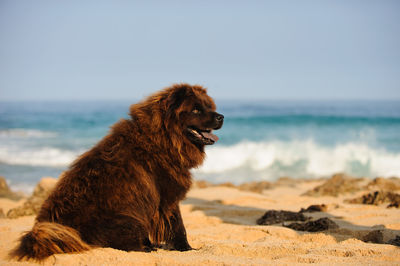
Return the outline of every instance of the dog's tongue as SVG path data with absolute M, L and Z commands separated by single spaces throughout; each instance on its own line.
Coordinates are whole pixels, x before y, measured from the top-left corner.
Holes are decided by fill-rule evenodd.
M 201 132 L 201 133 L 205 138 L 213 140 L 215 142 L 216 142 L 220 139 L 218 137 L 210 132 L 211 133 L 205 132 Z

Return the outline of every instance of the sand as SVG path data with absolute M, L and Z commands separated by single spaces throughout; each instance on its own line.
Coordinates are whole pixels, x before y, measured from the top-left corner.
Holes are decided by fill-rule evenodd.
M 57 254 L 43 261 L 42 265 L 210 265 L 274 265 L 278 264 L 289 265 L 313 263 L 335 265 L 363 264 L 378 265 L 400 265 L 400 247 L 388 244 L 368 243 L 362 240 L 386 243 L 400 234 L 400 208 L 386 208 L 387 204 L 377 206 L 345 203 L 345 199 L 357 197 L 366 192 L 362 190 L 352 194 L 316 197 L 302 195 L 307 191 L 323 183 L 324 180 L 282 184 L 258 193 L 240 190 L 234 187 L 216 186 L 192 189 L 188 194 L 186 200 L 181 203 L 182 216 L 187 230 L 189 242 L 195 250 L 184 252 L 171 251 L 160 249 L 152 253 L 134 252 L 127 252 L 109 248 L 96 248 L 80 254 Z M 268 210 L 279 210 L 298 211 L 302 208 L 306 208 L 313 204 L 326 204 L 327 212 L 304 213 L 314 219 L 327 217 L 339 225 L 338 229 L 314 233 L 297 231 L 284 227 L 280 224 L 270 225 L 256 225 L 256 221 Z M 23 265 L 36 264 L 32 261 L 24 262 L 8 261 L 7 254 L 21 234 L 32 227 L 35 216 L 27 216 L 14 219 L 0 218 L 0 265 Z M 5 212 L 12 208 L 23 204 L 23 200 L 17 201 L 0 198 L 0 207 Z

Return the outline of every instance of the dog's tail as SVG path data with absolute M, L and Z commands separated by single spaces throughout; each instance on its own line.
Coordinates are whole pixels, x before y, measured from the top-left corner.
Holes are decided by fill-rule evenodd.
M 90 249 L 90 246 L 82 240 L 78 232 L 74 229 L 70 227 L 55 223 L 45 222 L 39 222 L 34 225 L 31 231 L 28 232 L 21 237 L 19 245 L 9 253 L 10 258 L 20 260 L 27 259 L 42 260 L 49 256 L 58 253 L 64 253 L 84 251 Z

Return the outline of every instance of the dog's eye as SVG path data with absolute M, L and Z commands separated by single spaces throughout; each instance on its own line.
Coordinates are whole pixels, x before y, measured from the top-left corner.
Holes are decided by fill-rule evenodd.
M 195 114 L 199 114 L 202 112 L 200 110 L 196 109 L 195 109 L 191 112 Z

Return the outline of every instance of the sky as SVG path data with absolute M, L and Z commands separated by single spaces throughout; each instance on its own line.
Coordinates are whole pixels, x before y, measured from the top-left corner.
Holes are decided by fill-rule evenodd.
M 137 99 L 177 82 L 199 84 L 207 87 L 210 95 L 219 99 L 262 100 L 297 100 L 400 99 L 400 1 L 339 0 L 267 1 L 204 0 L 200 1 L 48 1 L 0 0 L 0 100 L 116 100 Z

